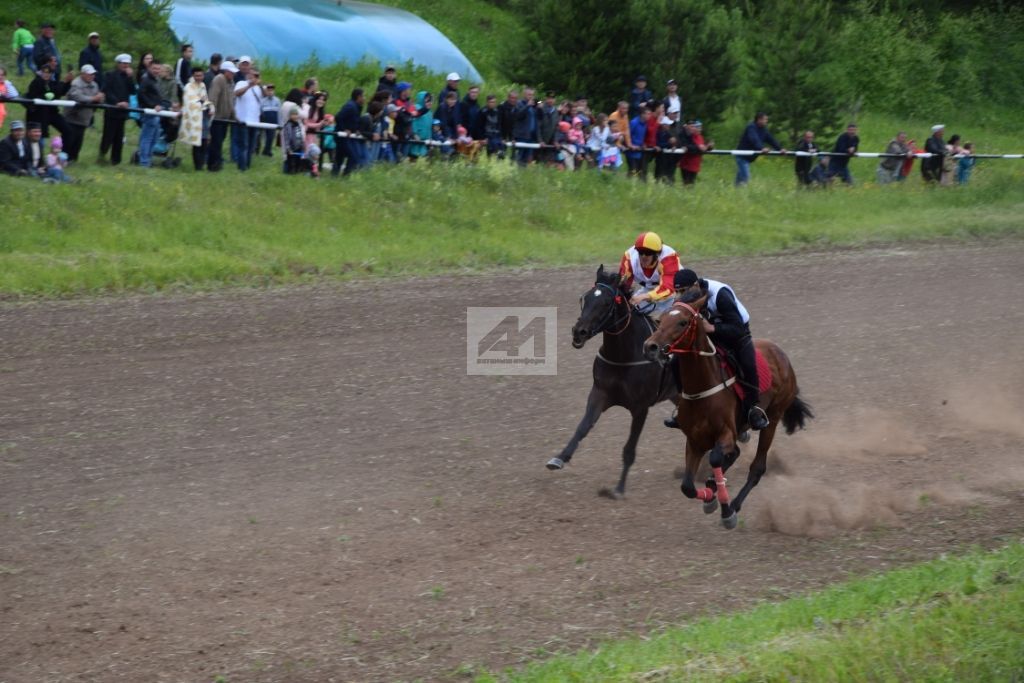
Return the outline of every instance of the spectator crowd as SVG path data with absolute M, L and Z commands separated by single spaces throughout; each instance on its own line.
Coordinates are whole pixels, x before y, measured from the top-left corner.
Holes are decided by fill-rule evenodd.
M 0 128 L 10 118 L 9 135 L 0 141 L 0 170 L 10 175 L 37 176 L 51 182 L 71 181 L 67 168 L 78 163 L 86 134 L 101 127 L 98 164 L 120 165 L 130 121 L 138 127 L 138 146 L 130 161 L 143 168 L 177 166 L 176 144 L 189 148 L 194 169 L 220 172 L 228 160 L 245 172 L 258 156 L 277 157 L 284 174 L 347 175 L 374 164 L 414 163 L 421 160 L 477 160 L 481 155 L 509 159 L 521 165 L 540 164 L 567 170 L 594 169 L 625 172 L 640 178 L 694 185 L 700 173 L 704 156 L 715 152 L 715 142 L 704 137 L 702 121 L 686 116 L 676 80 L 669 80 L 656 95 L 642 74 L 612 113 L 593 112 L 585 94 L 567 100 L 548 90 L 540 98 L 532 87 L 508 91 L 501 100 L 471 84 L 463 95 L 460 74 L 448 73 L 446 85 L 437 96 L 398 79 L 396 69 L 388 65 L 372 92 L 356 87 L 334 115 L 330 114 L 329 95 L 314 76 L 280 96 L 275 84 L 265 82 L 252 57 L 212 54 L 207 67 L 193 63 L 193 47 L 184 44 L 175 63 L 162 63 L 147 51 L 136 61 L 127 52 L 115 55 L 111 69 L 105 70 L 100 33 L 90 33 L 73 71 L 57 45 L 54 24 L 44 23 L 36 37 L 18 20 L 11 42 L 19 76 L 35 73 L 23 96 L 8 78 L 7 69 L 0 64 Z M 888 145 L 875 174 L 879 184 L 904 181 L 921 151 L 933 155 L 921 159 L 922 178 L 934 184 L 966 183 L 975 161 L 973 146 L 954 135 L 946 142 L 944 126 L 936 125 L 922 148 L 900 131 Z M 824 186 L 833 182 L 854 183 L 848 162 L 859 150 L 858 128 L 852 122 L 828 151 L 817 148 L 814 131 L 806 131 L 796 147 L 795 172 L 800 187 Z M 750 182 L 752 164 L 764 153 L 787 153 L 768 130 L 768 114 L 758 111 L 735 147 L 736 186 Z M 6 107 L 25 106 L 25 118 L 13 120 Z M 61 107 L 37 101 L 69 102 Z

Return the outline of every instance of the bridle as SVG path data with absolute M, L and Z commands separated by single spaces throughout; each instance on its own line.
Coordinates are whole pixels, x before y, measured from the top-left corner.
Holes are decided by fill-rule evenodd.
M 627 329 L 630 323 L 632 314 L 631 306 L 625 305 L 625 315 L 621 317 L 616 317 L 619 306 L 623 301 L 623 296 L 614 288 L 606 283 L 596 282 L 594 288 L 606 290 L 612 296 L 612 305 L 601 319 L 599 323 L 595 327 L 594 334 L 601 332 L 614 336 L 621 334 Z M 580 309 L 582 314 L 584 305 L 585 295 L 580 298 Z M 609 327 L 609 322 L 613 328 L 617 327 L 616 332 L 605 328 Z
M 701 356 L 713 356 L 717 354 L 717 349 L 709 335 L 704 336 L 711 350 L 704 351 L 694 348 L 699 322 L 704 317 L 696 309 L 687 303 L 680 301 L 673 304 L 673 308 L 677 308 L 689 311 L 691 315 L 689 322 L 680 335 L 668 347 L 666 352 L 684 354 L 696 353 Z

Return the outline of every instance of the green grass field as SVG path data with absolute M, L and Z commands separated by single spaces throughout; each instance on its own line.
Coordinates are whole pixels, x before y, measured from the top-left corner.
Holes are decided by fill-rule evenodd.
M 595 650 L 527 666 L 524 670 L 478 675 L 477 682 L 538 683 L 542 682 L 683 681 L 1019 681 L 1024 673 L 1024 546 L 1015 543 L 994 552 L 975 552 L 962 557 L 942 559 L 834 586 L 821 592 L 735 614 L 703 619 L 641 639 L 610 643 Z
M 178 148 L 186 163 L 174 170 L 100 167 L 93 163 L 97 133 L 90 131 L 82 163 L 71 171 L 81 183 L 56 187 L 8 177 L 0 178 L 0 193 L 21 198 L 8 204 L 0 231 L 0 294 L 6 298 L 280 283 L 318 279 L 476 271 L 500 267 L 543 267 L 614 262 L 639 230 L 655 229 L 687 259 L 945 238 L 968 238 L 1022 233 L 1024 162 L 1011 160 L 982 162 L 968 187 L 926 188 L 916 175 L 902 186 L 874 186 L 874 161 L 854 160 L 853 169 L 861 184 L 819 192 L 795 191 L 791 160 L 763 158 L 755 164 L 752 186 L 738 192 L 731 185 L 735 167 L 731 157 L 707 157 L 699 184 L 692 192 L 595 172 L 568 173 L 546 168 L 520 169 L 504 161 L 470 165 L 438 163 L 376 168 L 346 179 L 283 176 L 278 161 L 259 156 L 253 169 L 243 175 L 230 166 L 218 174 L 193 172 L 184 146 Z M 880 149 L 898 122 L 883 116 L 862 120 L 866 149 Z M 1014 150 L 1012 135 L 965 129 L 984 150 Z

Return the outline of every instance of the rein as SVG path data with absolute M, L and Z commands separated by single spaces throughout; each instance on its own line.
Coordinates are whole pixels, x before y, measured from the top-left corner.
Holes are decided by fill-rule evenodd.
M 672 306 L 688 310 L 691 314 L 691 319 L 681 334 L 668 348 L 668 353 L 675 353 L 686 354 L 695 353 L 701 356 L 709 357 L 717 355 L 717 349 L 709 336 L 704 336 L 710 348 L 707 352 L 693 348 L 696 340 L 698 321 L 703 319 L 702 315 L 690 305 L 684 302 L 677 302 Z
M 628 327 L 630 323 L 632 314 L 631 307 L 627 303 L 625 317 L 616 319 L 615 316 L 618 305 L 621 301 L 621 295 L 613 288 L 609 284 L 598 282 L 594 286 L 599 289 L 603 289 L 609 292 L 612 297 L 613 305 L 601 320 L 597 327 L 599 331 L 615 336 L 623 333 Z M 608 325 L 610 320 L 612 327 L 621 325 L 617 331 L 613 331 L 605 329 Z M 583 303 L 581 299 L 581 311 Z

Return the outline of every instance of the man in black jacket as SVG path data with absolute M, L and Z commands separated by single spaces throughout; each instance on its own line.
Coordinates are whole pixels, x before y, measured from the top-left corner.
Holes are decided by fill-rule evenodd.
M 504 141 L 511 141 L 513 138 L 513 130 L 515 122 L 515 112 L 518 102 L 518 92 L 515 90 L 508 91 L 506 100 L 498 106 L 500 121 L 501 136 Z
M 129 116 L 128 109 L 131 95 L 136 91 L 136 84 L 132 74 L 132 59 L 129 54 L 121 53 L 115 59 L 115 69 L 106 74 L 103 90 L 105 96 L 104 102 L 109 105 L 114 105 L 118 109 L 105 109 L 104 114 L 104 127 L 99 150 L 99 160 L 103 161 L 108 151 L 110 151 L 110 163 L 115 166 L 121 163 L 125 124 Z
M 556 93 L 548 90 L 543 104 L 539 107 L 538 116 L 538 135 L 540 143 L 546 145 L 554 145 L 560 119 L 560 114 L 555 104 L 556 100 Z M 543 149 L 540 158 L 549 164 L 557 159 L 558 149 Z
M 743 385 L 744 397 L 740 412 L 741 421 L 744 417 L 751 430 L 760 430 L 768 427 L 769 421 L 765 412 L 759 405 L 759 382 L 756 364 L 756 354 L 749 326 L 749 314 L 730 286 L 718 281 L 701 278 L 690 268 L 682 268 L 675 274 L 674 283 L 677 299 L 684 300 L 706 295 L 705 303 L 701 311 L 703 317 L 700 323 L 715 344 L 731 352 L 738 365 L 738 381 Z M 676 428 L 678 424 L 674 418 L 665 422 L 666 426 Z
M 56 58 L 52 57 L 40 67 L 35 78 L 30 82 L 27 92 L 27 97 L 31 99 L 51 100 L 60 99 L 68 92 L 73 73 L 69 72 L 62 80 L 53 79 Z M 42 130 L 42 137 L 50 138 L 49 126 L 53 126 L 65 137 L 68 131 L 65 121 L 58 107 L 52 106 L 26 106 L 26 118 L 28 122 L 40 123 Z
M 25 124 L 19 120 L 11 122 L 10 135 L 0 140 L 0 171 L 11 176 L 26 176 L 31 175 L 31 161 L 28 148 L 25 139 Z
M 95 69 L 96 79 L 101 89 L 103 86 L 103 71 L 102 64 L 103 60 L 100 48 L 100 34 L 97 32 L 91 32 L 88 37 L 88 44 L 80 53 L 78 63 L 79 70 L 87 64 L 91 65 Z
M 849 123 L 846 131 L 837 138 L 833 152 L 840 156 L 830 156 L 829 161 L 829 170 L 827 175 L 829 179 L 838 176 L 848 185 L 853 185 L 853 178 L 849 170 L 849 161 L 857 151 L 859 143 L 858 129 L 856 123 Z
M 938 183 L 941 179 L 943 162 L 943 158 L 946 152 L 946 146 L 943 139 L 944 133 L 944 125 L 940 124 L 936 124 L 931 128 L 932 134 L 925 143 L 925 152 L 932 154 L 932 157 L 922 158 L 921 163 L 921 170 L 923 178 L 926 182 L 933 183 Z
M 59 80 L 61 76 L 62 61 L 60 52 L 55 41 L 55 26 L 51 23 L 44 23 L 41 27 L 40 37 L 34 43 L 32 57 L 37 69 L 43 65 L 50 63 L 50 57 L 56 57 L 57 61 L 54 71 L 54 78 Z

